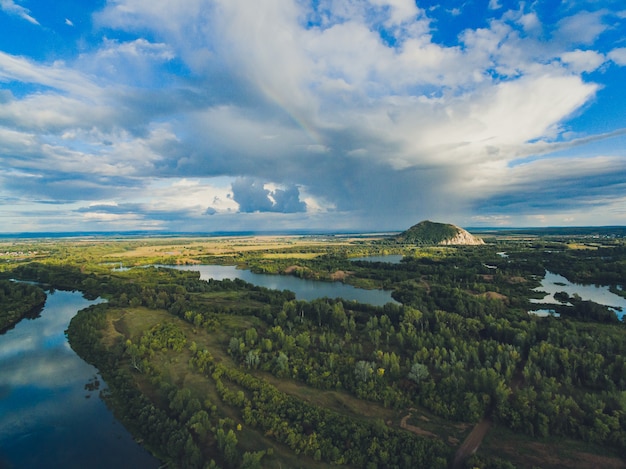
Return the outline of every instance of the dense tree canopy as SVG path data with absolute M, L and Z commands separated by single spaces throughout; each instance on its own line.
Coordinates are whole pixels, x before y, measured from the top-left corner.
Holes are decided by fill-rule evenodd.
M 46 300 L 46 295 L 42 289 L 34 285 L 19 282 L 15 282 L 4 280 L 0 280 L 0 333 L 12 327 L 24 317 L 35 317 L 41 310 Z
M 558 438 L 585 442 L 624 458 L 626 451 L 626 334 L 614 311 L 596 303 L 567 295 L 554 299 L 560 318 L 530 316 L 531 302 L 546 268 L 573 279 L 605 283 L 622 292 L 626 251 L 618 239 L 573 250 L 571 240 L 492 241 L 483 246 L 447 248 L 404 247 L 405 258 L 398 264 L 349 260 L 356 255 L 387 250 L 385 241 L 313 248 L 315 256 L 289 248 L 277 257 L 248 253 L 238 259 L 255 270 L 327 279 L 337 271 L 348 272 L 344 281 L 363 286 L 386 286 L 398 302 L 379 307 L 340 299 L 296 300 L 293 292 L 268 290 L 239 280 L 203 281 L 196 272 L 157 267 L 117 270 L 93 263 L 32 262 L 13 267 L 6 275 L 106 298 L 109 302 L 85 309 L 73 319 L 68 332 L 73 349 L 99 368 L 110 386 L 109 400 L 126 423 L 161 458 L 182 467 L 277 467 L 296 458 L 305 468 L 323 464 L 343 464 L 355 467 L 448 467 L 460 438 L 439 436 L 458 423 L 474 424 L 489 416 L 497 425 L 536 439 Z M 0 300 L 41 299 L 41 290 L 29 284 L 1 281 Z M 506 468 L 503 461 L 481 453 L 475 464 Z M 422 413 L 422 423 L 406 418 L 416 412 Z

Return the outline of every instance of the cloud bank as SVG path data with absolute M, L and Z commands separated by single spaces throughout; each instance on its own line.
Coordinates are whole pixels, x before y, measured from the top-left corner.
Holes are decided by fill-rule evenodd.
M 597 115 L 610 112 L 610 96 L 625 77 L 626 48 L 618 41 L 626 20 L 619 10 L 584 1 L 550 10 L 539 1 L 530 5 L 491 1 L 478 21 L 468 5 L 449 12 L 437 5 L 421 8 L 410 0 L 366 0 L 334 1 L 270 0 L 252 3 L 241 0 L 110 0 L 91 14 L 92 23 L 73 53 L 41 61 L 35 54 L 0 52 L 0 208 L 4 231 L 48 231 L 74 229 L 159 229 L 193 231 L 252 229 L 402 229 L 426 217 L 469 225 L 504 219 L 508 224 L 536 224 L 538 214 L 548 224 L 626 224 L 623 118 L 601 125 Z M 29 11 L 9 0 L 1 2 L 2 11 L 34 23 Z

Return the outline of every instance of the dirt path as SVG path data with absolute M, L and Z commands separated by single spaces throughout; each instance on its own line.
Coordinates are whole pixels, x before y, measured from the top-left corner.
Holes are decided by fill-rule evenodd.
M 408 419 L 413 415 L 410 413 L 402 418 L 400 423 L 400 427 L 418 435 L 431 437 L 438 438 L 438 436 L 430 431 L 424 430 L 416 426 L 407 423 Z
M 455 457 L 451 466 L 452 469 L 460 469 L 463 463 L 466 459 L 477 451 L 484 438 L 493 425 L 491 415 L 493 410 L 491 407 L 487 412 L 485 417 L 476 425 L 457 450 Z M 524 382 L 523 374 L 523 370 L 527 360 L 522 360 L 518 365 L 511 383 L 512 392 L 516 392 Z
M 471 455 L 476 452 L 482 441 L 490 429 L 493 423 L 489 417 L 486 417 L 477 424 L 458 449 L 452 464 L 452 469 L 459 469 L 462 467 L 462 463 Z

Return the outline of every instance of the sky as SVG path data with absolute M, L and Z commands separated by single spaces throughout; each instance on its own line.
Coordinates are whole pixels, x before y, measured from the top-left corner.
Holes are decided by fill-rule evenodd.
M 0 0 L 0 233 L 145 230 L 186 232 L 322 230 L 335 231 L 401 231 L 424 219 L 472 227 L 626 225 L 626 4 L 621 0 L 453 1 L 357 0 Z

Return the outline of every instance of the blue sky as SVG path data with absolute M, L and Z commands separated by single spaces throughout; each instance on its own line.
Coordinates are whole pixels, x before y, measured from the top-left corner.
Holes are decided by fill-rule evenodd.
M 626 7 L 622 0 L 542 1 L 470 0 L 464 3 L 398 0 L 99 0 L 0 0 L 0 232 L 147 230 L 192 231 L 283 230 L 401 230 L 425 218 L 469 226 L 626 225 Z

